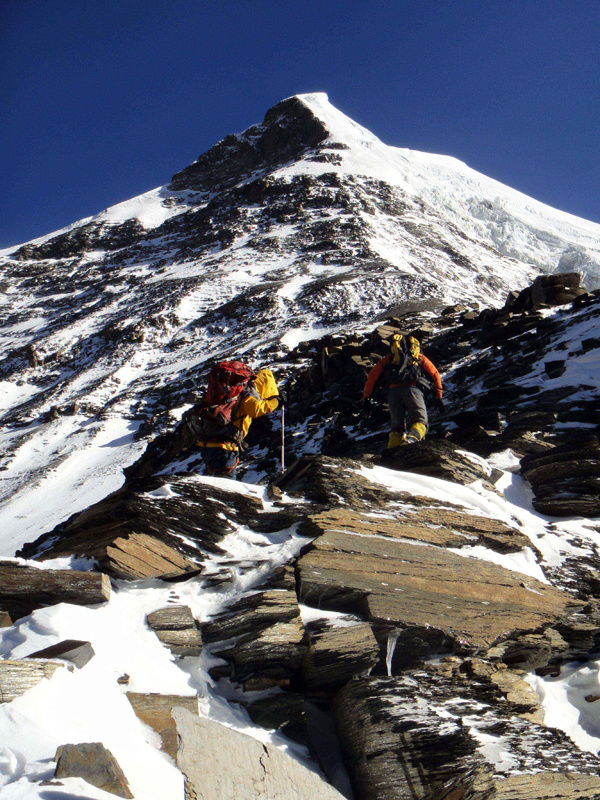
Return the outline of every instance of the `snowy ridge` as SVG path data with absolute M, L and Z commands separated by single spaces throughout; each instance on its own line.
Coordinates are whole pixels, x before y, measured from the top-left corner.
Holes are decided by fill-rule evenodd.
M 281 102 L 277 117 L 249 130 L 244 147 L 265 139 L 250 168 L 243 166 L 246 150 L 236 151 L 236 136 L 209 151 L 211 190 L 199 185 L 206 177 L 192 175 L 186 189 L 161 187 L 11 252 L 0 259 L 5 291 L 1 302 L 5 315 L 0 334 L 5 359 L 0 367 L 3 466 L 0 519 L 8 533 L 7 555 L 19 544 L 119 484 L 118 468 L 134 462 L 143 444 L 132 446 L 133 440 L 172 426 L 171 410 L 184 408 L 211 360 L 232 355 L 268 362 L 272 348 L 371 323 L 407 301 L 433 308 L 455 301 L 500 305 L 507 291 L 527 285 L 537 269 L 579 268 L 594 282 L 600 227 L 552 210 L 468 169 L 453 159 L 389 147 L 333 107 L 321 93 Z M 291 130 L 294 158 L 268 143 Z M 30 500 L 30 485 L 47 488 L 50 506 Z

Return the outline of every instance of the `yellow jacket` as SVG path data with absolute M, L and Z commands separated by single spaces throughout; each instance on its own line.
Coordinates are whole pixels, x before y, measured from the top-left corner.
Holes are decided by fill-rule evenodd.
M 256 391 L 258 397 L 253 394 L 249 394 L 242 399 L 231 422 L 242 431 L 244 437 L 246 436 L 252 420 L 277 409 L 279 402 L 277 398 L 279 393 L 273 374 L 269 369 L 263 369 L 257 375 L 256 379 L 252 382 L 252 386 Z M 220 447 L 227 450 L 239 451 L 239 447 L 236 443 L 228 441 L 222 442 L 207 442 L 205 447 Z

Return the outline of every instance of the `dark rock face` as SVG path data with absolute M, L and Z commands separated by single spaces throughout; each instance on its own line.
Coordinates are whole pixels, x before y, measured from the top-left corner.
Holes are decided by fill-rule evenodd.
M 57 236 L 42 244 L 34 245 L 25 245 L 17 250 L 15 256 L 23 261 L 30 259 L 40 260 L 69 258 L 82 255 L 85 251 L 94 249 L 114 251 L 132 244 L 144 236 L 144 227 L 136 220 L 129 220 L 118 225 L 93 223 L 76 228 L 72 231 Z
M 98 788 L 123 798 L 133 798 L 128 782 L 121 768 L 112 753 L 100 743 L 82 743 L 80 744 L 67 744 L 59 747 L 56 754 L 57 765 L 55 774 L 55 778 L 79 777 Z
M 262 503 L 251 497 L 219 490 L 189 478 L 181 478 L 170 481 L 168 491 L 161 491 L 162 481 L 150 480 L 133 487 L 127 485 L 85 511 L 75 515 L 52 531 L 22 549 L 24 557 L 36 556 L 46 558 L 69 553 L 98 559 L 101 569 L 111 576 L 131 579 L 135 578 L 180 575 L 201 571 L 198 562 L 207 552 L 219 552 L 218 542 L 233 529 L 234 523 L 241 522 L 264 529 L 270 525 L 286 527 L 284 519 L 279 525 L 277 514 L 262 514 Z M 197 548 L 182 542 L 182 538 L 198 544 Z
M 562 733 L 541 726 L 530 719 L 538 701 L 536 693 L 515 674 L 481 662 L 450 662 L 405 673 L 399 678 L 366 678 L 353 680 L 337 695 L 334 708 L 346 763 L 350 772 L 357 800 L 412 800 L 416 797 L 431 798 L 494 798 L 498 796 L 534 800 L 541 797 L 584 797 L 587 790 L 591 799 L 600 796 L 595 755 L 582 752 Z M 526 775 L 527 779 L 515 776 L 520 793 L 508 794 L 503 763 L 487 764 L 481 752 L 486 741 L 501 742 L 512 772 Z M 569 778 L 563 783 L 560 772 L 548 781 L 558 763 L 568 764 Z M 556 784 L 563 786 L 554 795 Z
M 289 692 L 282 692 L 254 701 L 248 708 L 248 713 L 253 722 L 267 729 L 279 730 L 287 737 L 306 746 L 311 744 L 307 730 L 307 725 L 304 694 Z
M 236 183 L 245 175 L 261 168 L 272 169 L 289 161 L 298 159 L 308 150 L 315 147 L 328 137 L 329 133 L 320 120 L 316 118 L 309 108 L 295 96 L 277 104 L 268 111 L 262 124 L 250 128 L 240 135 L 229 135 L 203 155 L 195 162 L 174 176 L 169 188 L 175 191 L 190 189 L 197 191 L 209 191 L 217 187 L 223 189 Z
M 534 507 L 541 513 L 559 517 L 570 516 L 580 516 L 593 517 L 600 516 L 600 445 L 597 436 L 592 436 L 576 445 L 566 444 L 538 454 L 528 455 L 521 460 L 521 472 L 530 483 L 535 494 Z
M 46 570 L 6 563 L 0 565 L 0 602 L 14 620 L 27 615 L 35 609 L 61 602 L 67 602 L 79 605 L 91 605 L 104 602 L 109 599 L 111 588 L 107 575 L 95 572 L 81 572 L 66 570 Z

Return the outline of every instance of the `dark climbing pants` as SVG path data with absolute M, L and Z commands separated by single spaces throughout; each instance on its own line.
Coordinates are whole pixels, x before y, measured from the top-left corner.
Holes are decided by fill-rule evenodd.
M 239 460 L 237 451 L 227 450 L 221 447 L 205 447 L 201 449 L 201 453 L 205 466 L 205 474 L 213 476 L 226 477 L 236 480 L 236 470 Z
M 422 423 L 427 430 L 428 424 L 428 418 L 426 406 L 423 394 L 420 388 L 416 387 L 394 387 L 389 390 L 388 399 L 389 407 L 391 418 L 391 427 L 392 431 L 403 432 L 411 427 L 414 423 Z

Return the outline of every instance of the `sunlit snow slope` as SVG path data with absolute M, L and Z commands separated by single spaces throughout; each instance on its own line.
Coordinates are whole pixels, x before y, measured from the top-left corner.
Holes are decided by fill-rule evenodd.
M 1 550 L 7 554 L 121 484 L 121 468 L 137 459 L 147 437 L 172 424 L 199 384 L 210 360 L 233 355 L 264 362 L 281 347 L 328 331 L 365 325 L 409 301 L 430 308 L 456 300 L 500 305 L 507 290 L 525 286 L 538 271 L 580 270 L 592 287 L 600 282 L 600 226 L 551 209 L 479 174 L 453 159 L 389 147 L 330 105 L 325 94 L 313 94 L 287 99 L 268 111 L 263 123 L 226 138 L 174 176 L 171 183 L 47 236 L 0 254 L 3 360 L 0 369 L 0 396 L 2 400 Z

